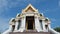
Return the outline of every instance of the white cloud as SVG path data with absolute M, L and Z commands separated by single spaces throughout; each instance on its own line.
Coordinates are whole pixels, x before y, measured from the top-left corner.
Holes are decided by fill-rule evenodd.
M 6 10 L 7 10 L 7 6 L 8 4 L 7 0 L 0 0 L 0 14 Z
M 0 17 L 0 31 L 2 32 L 6 30 L 9 26 L 9 18 L 4 18 Z
M 59 2 L 59 7 L 60 5 L 60 0 Z
M 26 0 L 22 1 L 23 0 L 13 0 L 15 1 L 11 0 L 0 0 L 0 13 L 1 15 L 4 11 L 5 12 L 9 10 L 9 8 L 17 7 L 19 5 L 23 5 L 24 4 Z
M 51 21 L 57 21 L 57 19 L 53 18 L 51 18 Z
M 16 7 L 19 5 L 20 6 L 22 6 L 26 3 L 32 2 L 36 3 L 38 1 L 36 0 L 31 0 L 33 1 L 29 0 L 0 0 L 0 13 L 1 15 L 4 11 L 8 11 L 9 8 Z M 39 0 L 43 2 L 43 1 L 47 1 L 45 0 Z

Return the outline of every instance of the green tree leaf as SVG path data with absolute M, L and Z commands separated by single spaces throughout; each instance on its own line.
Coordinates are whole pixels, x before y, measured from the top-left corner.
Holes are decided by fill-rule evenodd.
M 54 31 L 60 32 L 60 27 L 57 27 L 53 29 L 56 30 Z

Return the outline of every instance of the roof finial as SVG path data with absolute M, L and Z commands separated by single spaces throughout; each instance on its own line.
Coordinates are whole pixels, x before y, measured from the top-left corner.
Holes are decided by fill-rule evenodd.
M 31 4 L 28 5 L 31 6 Z

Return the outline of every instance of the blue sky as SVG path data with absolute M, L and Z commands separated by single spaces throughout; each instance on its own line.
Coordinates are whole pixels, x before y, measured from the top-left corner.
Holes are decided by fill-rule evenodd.
M 52 28 L 59 27 L 60 27 L 60 0 L 0 0 L 0 32 L 2 32 L 8 29 L 9 25 L 9 20 L 14 17 L 15 19 L 15 15 L 16 17 L 17 13 L 21 13 L 21 10 L 25 8 L 28 4 L 32 4 L 35 8 L 39 10 L 39 12 L 44 14 L 46 18 L 47 16 L 51 21 L 51 26 Z

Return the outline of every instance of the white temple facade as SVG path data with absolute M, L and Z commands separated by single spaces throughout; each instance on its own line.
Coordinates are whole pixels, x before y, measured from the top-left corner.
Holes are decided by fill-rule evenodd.
M 49 18 L 46 17 L 42 14 L 44 13 L 39 13 L 38 9 L 34 8 L 30 3 L 25 9 L 23 9 L 21 14 L 17 14 L 16 18 L 12 18 L 9 23 L 10 25 L 8 30 L 2 33 L 5 34 L 9 34 L 9 32 L 25 32 L 23 31 L 27 32 L 32 30 L 38 32 L 50 32 L 54 34 L 59 34 L 59 33 L 53 30 L 50 25 L 51 22 L 50 22 Z

